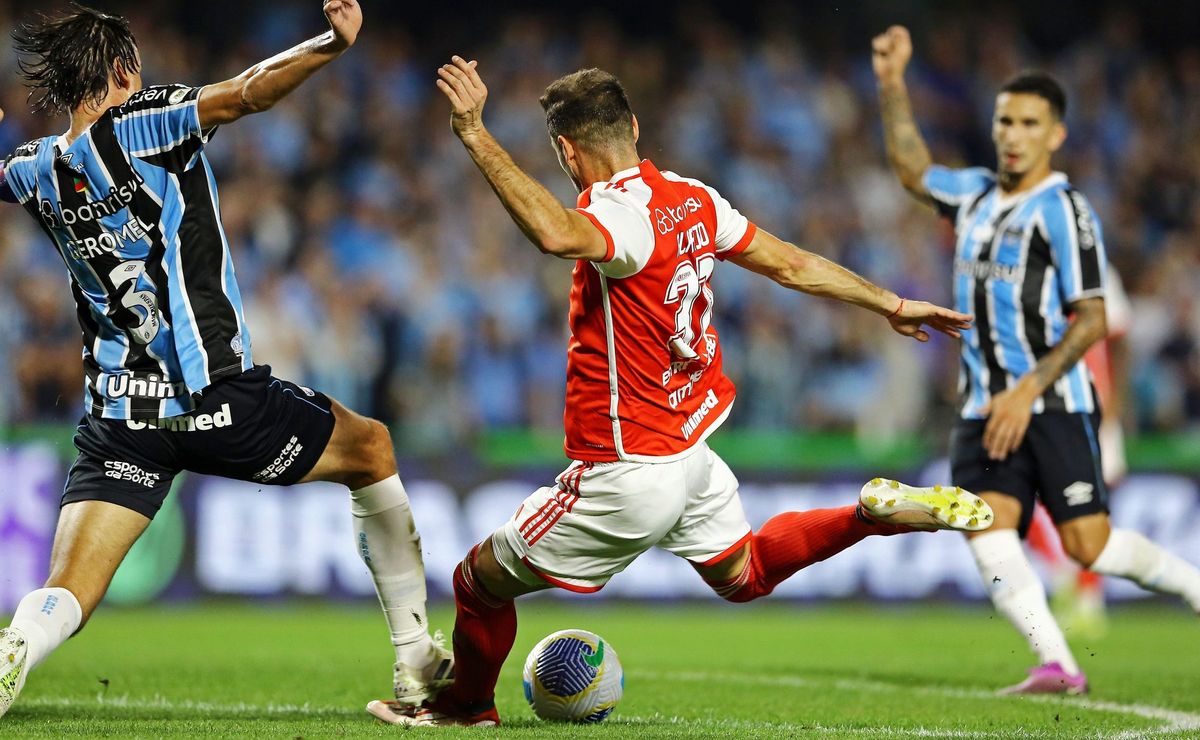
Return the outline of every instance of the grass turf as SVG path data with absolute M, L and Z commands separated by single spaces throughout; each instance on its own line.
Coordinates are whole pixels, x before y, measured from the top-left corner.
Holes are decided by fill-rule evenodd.
M 501 677 L 497 700 L 506 725 L 498 730 L 434 730 L 434 736 L 699 738 L 703 737 L 1088 737 L 1200 736 L 1200 623 L 1181 608 L 1127 607 L 1115 610 L 1109 636 L 1093 645 L 1075 645 L 1094 687 L 1090 698 L 1017 699 L 992 697 L 993 689 L 1019 679 L 1031 661 L 1022 641 L 1006 624 L 981 607 L 806 606 L 778 602 L 739 608 L 719 603 L 688 606 L 638 606 L 538 599 L 521 604 L 518 641 Z M 71 641 L 33 674 L 20 700 L 0 723 L 0 737 L 173 737 L 388 737 L 404 730 L 375 723 L 361 710 L 367 701 L 390 692 L 390 656 L 381 616 L 376 609 L 301 603 L 102 610 L 81 637 Z M 543 635 L 570 626 L 600 632 L 619 652 L 626 674 L 626 695 L 613 717 L 599 726 L 550 725 L 535 719 L 522 700 L 519 673 L 525 652 Z M 442 607 L 430 616 L 448 628 L 452 614 Z

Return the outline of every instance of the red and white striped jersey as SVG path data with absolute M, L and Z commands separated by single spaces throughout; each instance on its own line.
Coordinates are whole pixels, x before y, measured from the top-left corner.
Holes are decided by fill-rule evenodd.
M 565 415 L 565 451 L 571 459 L 596 462 L 627 461 L 657 462 L 682 457 L 724 421 L 737 391 L 724 373 L 718 334 L 710 325 L 714 304 L 712 281 L 716 261 L 741 253 L 752 240 L 757 229 L 713 189 L 700 182 L 660 171 L 646 159 L 638 167 L 619 172 L 608 182 L 595 184 L 579 196 L 578 208 L 604 235 L 609 249 L 603 262 L 579 261 L 574 269 L 571 298 Z

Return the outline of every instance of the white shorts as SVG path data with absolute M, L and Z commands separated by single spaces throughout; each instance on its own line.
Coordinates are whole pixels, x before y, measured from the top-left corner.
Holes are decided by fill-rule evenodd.
M 497 559 L 512 575 L 531 585 L 542 585 L 542 581 L 575 592 L 596 592 L 649 548 L 657 546 L 699 565 L 710 565 L 739 550 L 752 534 L 739 498 L 737 480 L 724 461 L 703 442 L 686 458 L 663 463 L 610 462 L 606 463 L 576 462 L 556 478 L 556 486 L 540 488 L 526 500 L 511 519 L 491 536 Z

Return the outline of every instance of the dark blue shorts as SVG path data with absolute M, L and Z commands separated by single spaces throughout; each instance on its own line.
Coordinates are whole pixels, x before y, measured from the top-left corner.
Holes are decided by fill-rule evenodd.
M 84 416 L 73 440 L 79 454 L 69 472 L 61 504 L 91 500 L 108 501 L 153 518 L 165 499 L 176 474 L 187 471 L 273 485 L 288 485 L 298 482 L 316 465 L 332 434 L 335 423 L 330 400 L 326 395 L 271 376 L 270 366 L 258 366 L 239 375 L 222 379 L 204 391 L 195 411 L 182 416 L 155 420 L 115 420 Z
M 1035 502 L 1040 499 L 1057 525 L 1093 513 L 1108 513 L 1108 492 L 1102 477 L 1098 441 L 1099 414 L 1048 412 L 1034 414 L 1021 446 L 1004 461 L 990 460 L 982 443 L 986 421 L 960 419 L 955 426 L 951 438 L 952 483 L 977 494 L 992 491 L 1012 496 L 1022 503 L 1022 511 L 1019 532 L 1023 538 L 1032 520 Z

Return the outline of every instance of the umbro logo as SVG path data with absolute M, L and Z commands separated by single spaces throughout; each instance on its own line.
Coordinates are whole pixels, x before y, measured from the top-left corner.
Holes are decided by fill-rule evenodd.
M 1081 481 L 1077 481 L 1064 489 L 1063 493 L 1069 506 L 1080 506 L 1091 502 L 1094 497 L 1094 485 Z

